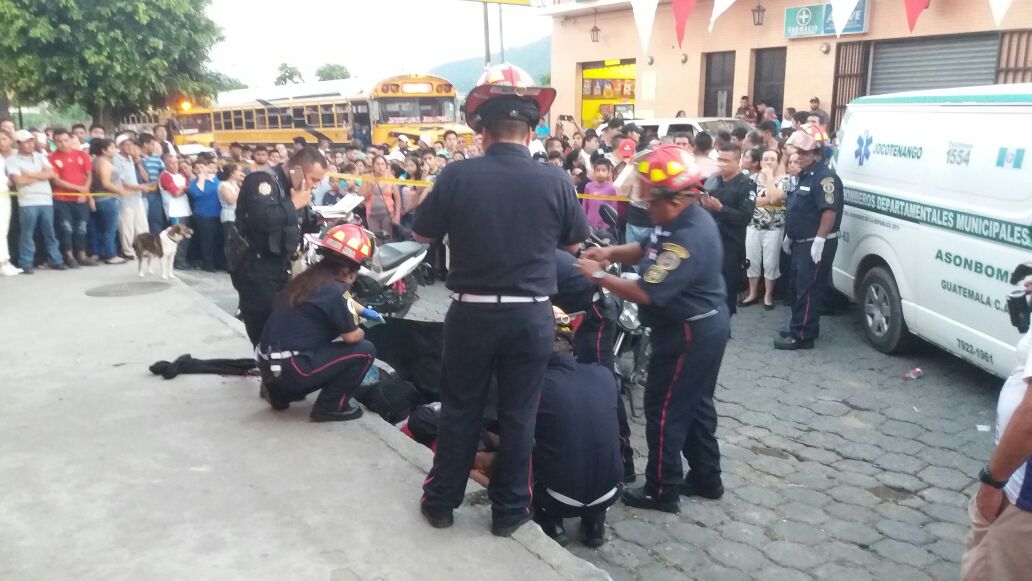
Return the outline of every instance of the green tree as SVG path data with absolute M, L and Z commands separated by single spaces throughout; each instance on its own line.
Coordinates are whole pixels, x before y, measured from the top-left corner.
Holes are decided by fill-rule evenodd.
M 551 76 L 549 72 L 540 76 L 539 81 L 543 87 L 547 87 L 551 85 Z
M 351 76 L 349 71 L 344 65 L 328 63 L 323 65 L 316 70 L 315 74 L 319 81 L 323 81 L 343 79 L 349 79 Z
M 248 86 L 240 80 L 221 73 L 215 73 L 215 84 L 218 91 L 225 91 L 248 88 Z
M 289 84 L 303 83 L 304 81 L 303 77 L 299 69 L 287 63 L 281 63 L 277 70 L 278 74 L 275 80 L 274 84 L 278 86 Z
M 214 76 L 207 66 L 210 48 L 221 39 L 220 29 L 206 15 L 207 0 L 0 0 L 0 74 L 11 97 L 21 103 L 49 102 L 59 107 L 78 105 L 86 109 L 94 121 L 110 127 L 125 114 L 174 104 L 181 99 L 205 102 L 216 90 Z

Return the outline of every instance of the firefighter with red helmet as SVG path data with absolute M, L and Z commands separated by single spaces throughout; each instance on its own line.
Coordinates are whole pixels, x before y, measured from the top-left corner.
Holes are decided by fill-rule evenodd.
M 358 325 L 363 308 L 350 298 L 349 290 L 361 265 L 373 254 L 374 248 L 368 234 L 357 225 L 346 224 L 331 228 L 323 236 L 307 235 L 309 242 L 317 246 L 322 259 L 291 280 L 280 293 L 265 326 L 256 352 L 262 377 L 261 395 L 277 411 L 287 409 L 292 401 L 302 401 L 309 393 L 320 390 L 310 415 L 312 421 L 345 421 L 359 418 L 363 411 L 349 400 L 360 385 L 375 356 L 374 345 L 364 339 L 364 332 Z
M 552 348 L 555 327 L 549 297 L 557 292 L 555 249 L 559 246 L 574 249 L 589 236 L 588 224 L 568 175 L 560 168 L 535 162 L 527 149 L 538 121 L 549 109 L 555 97 L 554 89 L 536 86 L 532 77 L 520 68 L 507 64 L 488 68 L 468 97 L 465 106 L 466 123 L 483 138 L 484 155 L 448 166 L 439 173 L 433 188 L 418 209 L 412 231 L 416 241 L 428 242 L 448 236 L 451 261 L 445 285 L 455 294 L 444 323 L 441 394 L 441 424 L 433 466 L 424 485 L 420 511 L 433 527 L 441 528 L 453 525 L 453 512 L 462 502 L 485 411 L 489 382 L 496 376 L 501 440 L 488 491 L 492 506 L 492 532 L 499 536 L 509 536 L 531 518 L 531 462 L 537 405 Z
M 713 398 L 717 377 L 730 331 L 726 291 L 722 275 L 722 247 L 717 225 L 710 213 L 697 202 L 702 194 L 701 176 L 692 157 L 674 145 L 665 145 L 640 153 L 633 162 L 642 182 L 641 197 L 656 228 L 649 239 L 641 243 L 585 250 L 578 265 L 583 275 L 621 297 L 639 304 L 642 324 L 651 327 L 652 350 L 644 396 L 648 453 L 644 487 L 625 491 L 623 502 L 632 507 L 679 512 L 679 495 L 717 499 L 723 494 L 719 449 L 715 435 L 717 419 Z M 639 263 L 641 280 L 629 280 L 608 274 L 603 267 L 610 260 L 626 264 Z M 689 474 L 682 473 L 682 453 L 689 463 Z

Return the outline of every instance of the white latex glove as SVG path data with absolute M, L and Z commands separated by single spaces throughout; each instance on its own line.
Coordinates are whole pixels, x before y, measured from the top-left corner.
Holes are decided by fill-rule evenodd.
M 792 253 L 792 249 L 793 241 L 787 237 L 783 240 L 782 247 L 783 251 L 790 256 Z
M 821 237 L 816 237 L 813 242 L 811 248 L 811 257 L 815 263 L 819 263 L 822 257 L 826 239 Z

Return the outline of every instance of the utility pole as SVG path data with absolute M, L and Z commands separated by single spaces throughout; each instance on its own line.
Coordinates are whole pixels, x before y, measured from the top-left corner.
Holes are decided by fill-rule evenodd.
M 499 31 L 500 53 L 500 59 L 502 63 L 506 62 L 505 55 L 504 41 L 503 30 L 503 4 L 498 4 L 498 17 Z
M 488 3 L 484 2 L 483 7 L 484 42 L 485 54 L 485 68 L 491 66 L 491 51 L 490 46 L 489 23 Z

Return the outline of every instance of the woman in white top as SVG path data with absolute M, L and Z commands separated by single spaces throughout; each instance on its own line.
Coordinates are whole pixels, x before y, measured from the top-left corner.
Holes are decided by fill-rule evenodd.
M 7 240 L 11 217 L 11 196 L 9 192 L 9 180 L 6 170 L 5 156 L 13 153 L 12 138 L 6 133 L 0 131 L 0 276 L 14 276 L 20 274 L 21 270 L 10 263 L 9 249 Z
M 236 163 L 229 163 L 222 167 L 217 177 L 221 181 L 218 190 L 219 197 L 222 207 L 220 219 L 224 226 L 227 223 L 235 222 L 236 205 L 239 194 L 240 188 L 245 176 L 243 170 Z
M 1027 548 L 1032 545 L 1032 453 L 1032 332 L 1030 328 L 1019 342 L 1016 349 L 1017 359 L 1015 369 L 1005 382 L 1000 392 L 997 410 L 996 447 L 988 463 L 979 476 L 982 483 L 969 505 L 971 527 L 961 565 L 961 573 L 964 580 L 1028 579 L 1032 566 L 1032 553 Z M 1032 292 L 1032 275 L 1022 281 L 1027 302 Z

